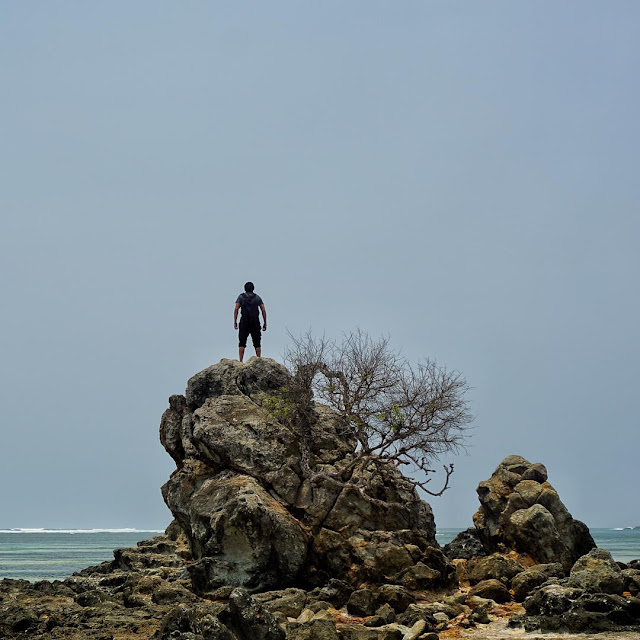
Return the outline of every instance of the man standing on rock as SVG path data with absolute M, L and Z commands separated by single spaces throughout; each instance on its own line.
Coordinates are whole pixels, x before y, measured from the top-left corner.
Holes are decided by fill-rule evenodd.
M 237 315 L 240 308 L 242 311 L 239 327 L 239 361 L 243 363 L 243 359 L 248 336 L 250 333 L 257 357 L 261 357 L 261 330 L 259 316 L 259 309 L 262 313 L 263 321 L 262 330 L 267 331 L 267 316 L 264 304 L 260 296 L 254 293 L 254 284 L 248 281 L 244 286 L 245 292 L 240 294 L 236 300 L 234 312 L 234 329 L 238 329 Z

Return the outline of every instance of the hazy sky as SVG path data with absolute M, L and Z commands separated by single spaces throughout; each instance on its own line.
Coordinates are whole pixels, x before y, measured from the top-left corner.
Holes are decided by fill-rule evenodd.
M 428 356 L 466 376 L 477 427 L 466 455 L 458 456 L 453 489 L 431 501 L 439 527 L 467 526 L 478 504 L 474 489 L 505 455 L 516 453 L 548 465 L 550 480 L 573 515 L 594 527 L 640 525 L 638 385 L 640 381 L 640 81 L 639 2 L 542 1 L 266 2 L 20 2 L 0 3 L 0 175 L 1 361 L 0 527 L 164 527 L 172 519 L 159 494 L 174 465 L 158 441 L 158 424 L 170 394 L 182 392 L 190 375 L 236 352 L 232 306 L 246 279 L 253 280 L 270 313 L 263 354 L 280 359 L 288 334 L 312 329 L 333 336 L 357 327 L 375 336 L 386 333 L 411 361 Z

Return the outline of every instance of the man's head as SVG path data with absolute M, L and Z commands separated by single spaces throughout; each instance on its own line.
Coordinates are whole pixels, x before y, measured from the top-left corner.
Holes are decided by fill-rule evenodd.
M 244 288 L 245 292 L 253 292 L 254 290 L 254 284 L 251 282 L 247 282 L 246 284 L 245 282 Z

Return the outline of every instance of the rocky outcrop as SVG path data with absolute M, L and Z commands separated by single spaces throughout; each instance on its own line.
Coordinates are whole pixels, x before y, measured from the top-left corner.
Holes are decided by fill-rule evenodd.
M 640 561 L 616 564 L 608 553 L 596 549 L 586 527 L 571 517 L 546 478 L 545 468 L 513 455 L 502 462 L 491 478 L 477 489 L 482 504 L 474 519 L 476 527 L 463 533 L 443 551 L 436 544 L 432 512 L 396 467 L 380 463 L 375 470 L 354 462 L 357 444 L 344 436 L 340 415 L 316 405 L 317 423 L 308 443 L 309 463 L 321 473 L 312 480 L 304 474 L 298 434 L 274 410 L 274 394 L 290 381 L 285 367 L 265 358 L 243 365 L 226 359 L 189 379 L 185 395 L 172 395 L 160 425 L 160 440 L 177 465 L 162 493 L 175 518 L 162 536 L 114 552 L 114 560 L 82 571 L 59 583 L 0 580 L 0 638 L 13 640 L 25 638 L 79 640 L 142 638 L 160 640 L 437 640 L 480 625 L 499 624 L 500 615 L 528 631 L 559 631 L 639 630 L 640 618 Z M 474 637 L 500 637 L 479 630 Z M 456 590 L 456 570 L 462 587 Z
M 637 630 L 640 625 L 640 599 L 615 594 L 593 593 L 578 588 L 557 584 L 548 584 L 534 591 L 524 602 L 526 616 L 521 620 L 513 621 L 522 624 L 527 631 L 558 631 L 587 632 Z
M 575 561 L 596 546 L 585 524 L 572 517 L 547 479 L 547 469 L 540 463 L 533 464 L 519 456 L 509 456 L 502 461 L 488 480 L 480 483 L 477 492 L 481 505 L 473 519 L 476 530 L 485 550 L 490 553 L 514 551 L 528 556 L 538 563 L 561 563 L 565 570 L 569 570 Z
M 163 488 L 163 497 L 189 541 L 193 562 L 190 569 L 195 589 L 204 594 L 226 585 L 245 587 L 253 591 L 299 585 L 324 585 L 330 578 L 344 579 L 354 586 L 367 582 L 382 582 L 427 590 L 451 584 L 455 572 L 436 545 L 433 515 L 428 504 L 420 500 L 412 484 L 391 463 L 373 468 L 353 461 L 357 443 L 344 435 L 340 416 L 320 405 L 316 406 L 317 421 L 309 443 L 311 463 L 319 475 L 311 480 L 303 471 L 299 434 L 271 408 L 277 391 L 288 384 L 289 372 L 274 360 L 254 358 L 245 364 L 225 359 L 190 378 L 184 396 L 172 396 L 160 424 L 160 439 L 178 467 Z

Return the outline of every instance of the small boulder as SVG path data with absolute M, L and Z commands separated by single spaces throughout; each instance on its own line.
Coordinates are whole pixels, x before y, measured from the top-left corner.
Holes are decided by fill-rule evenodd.
M 492 555 L 470 561 L 468 565 L 468 573 L 469 579 L 472 584 L 491 579 L 495 579 L 499 580 L 508 586 L 513 578 L 524 570 L 524 567 L 514 560 L 498 553 Z
M 368 616 L 373 615 L 376 607 L 374 594 L 369 588 L 363 588 L 352 592 L 347 603 L 347 611 L 351 614 L 357 616 Z
M 198 599 L 192 592 L 179 585 L 172 585 L 164 583 L 152 592 L 152 601 L 156 604 L 176 604 L 189 602 L 193 602 Z
M 322 601 L 326 601 L 332 604 L 338 609 L 346 605 L 350 596 L 354 589 L 350 584 L 345 581 L 333 578 L 332 577 L 324 586 L 313 591 L 313 597 L 318 600 Z
M 590 593 L 579 589 L 557 585 L 546 585 L 535 591 L 525 600 L 524 605 L 527 615 L 523 620 L 525 630 L 584 632 L 615 631 L 627 628 L 636 628 L 640 622 L 640 600 L 606 593 Z
M 375 611 L 376 616 L 379 616 L 384 622 L 384 624 L 395 622 L 396 616 L 394 609 L 387 603 L 386 602 Z
M 529 616 L 560 616 L 569 610 L 572 606 L 573 601 L 580 597 L 585 591 L 576 588 L 552 584 L 546 585 L 535 591 L 524 601 L 523 605 L 526 611 Z
M 339 640 L 336 624 L 333 619 L 324 617 L 314 617 L 309 620 L 302 622 L 289 623 L 287 626 L 287 640 Z
M 285 640 L 286 636 L 285 632 L 279 625 L 275 617 L 250 595 L 246 589 L 237 588 L 230 595 L 228 613 L 221 618 L 227 627 L 242 637 L 249 637 L 253 640 Z
M 551 578 L 560 578 L 565 574 L 561 563 L 547 563 L 533 566 L 517 574 L 512 580 L 511 586 L 513 590 L 515 600 L 521 602 L 533 591 Z
M 415 598 L 404 588 L 398 585 L 388 584 L 384 584 L 379 587 L 377 599 L 377 604 L 382 605 L 386 603 L 390 605 L 397 613 L 401 613 L 405 611 L 409 605 L 416 602 Z
M 621 594 L 624 589 L 625 581 L 622 571 L 612 557 L 609 551 L 602 549 L 594 549 L 576 562 L 571 570 L 568 586 L 582 589 L 591 593 L 598 593 Z
M 473 527 L 459 533 L 454 539 L 443 547 L 443 551 L 450 560 L 459 559 L 471 560 L 472 559 L 487 556 L 486 552 L 475 528 Z
M 223 611 L 224 607 L 216 603 L 216 604 L 186 606 L 181 604 L 173 608 L 163 617 L 157 630 L 153 636 L 153 640 L 172 640 L 176 638 L 187 639 L 197 639 L 205 637 L 209 640 L 237 640 L 236 636 L 216 617 Z
M 430 604 L 426 604 L 410 604 L 403 613 L 396 616 L 396 622 L 410 627 L 419 620 L 426 620 L 430 625 L 432 630 L 434 626 L 434 620 L 433 615 L 439 610 Z
M 418 620 L 412 626 L 409 631 L 405 633 L 402 640 L 417 640 L 427 629 L 427 622 L 424 620 Z
M 289 588 L 284 590 L 264 592 L 253 595 L 255 600 L 261 603 L 263 607 L 272 613 L 280 612 L 286 616 L 296 618 L 301 614 L 304 609 L 307 602 L 307 597 L 306 592 L 301 589 L 295 588 Z
M 624 590 L 636 596 L 640 593 L 640 569 L 627 568 L 622 570 L 622 572 L 625 582 Z
M 489 579 L 479 582 L 469 590 L 468 595 L 470 597 L 477 596 L 481 598 L 489 599 L 499 603 L 509 602 L 511 600 L 511 596 L 505 584 L 499 580 L 495 579 Z

